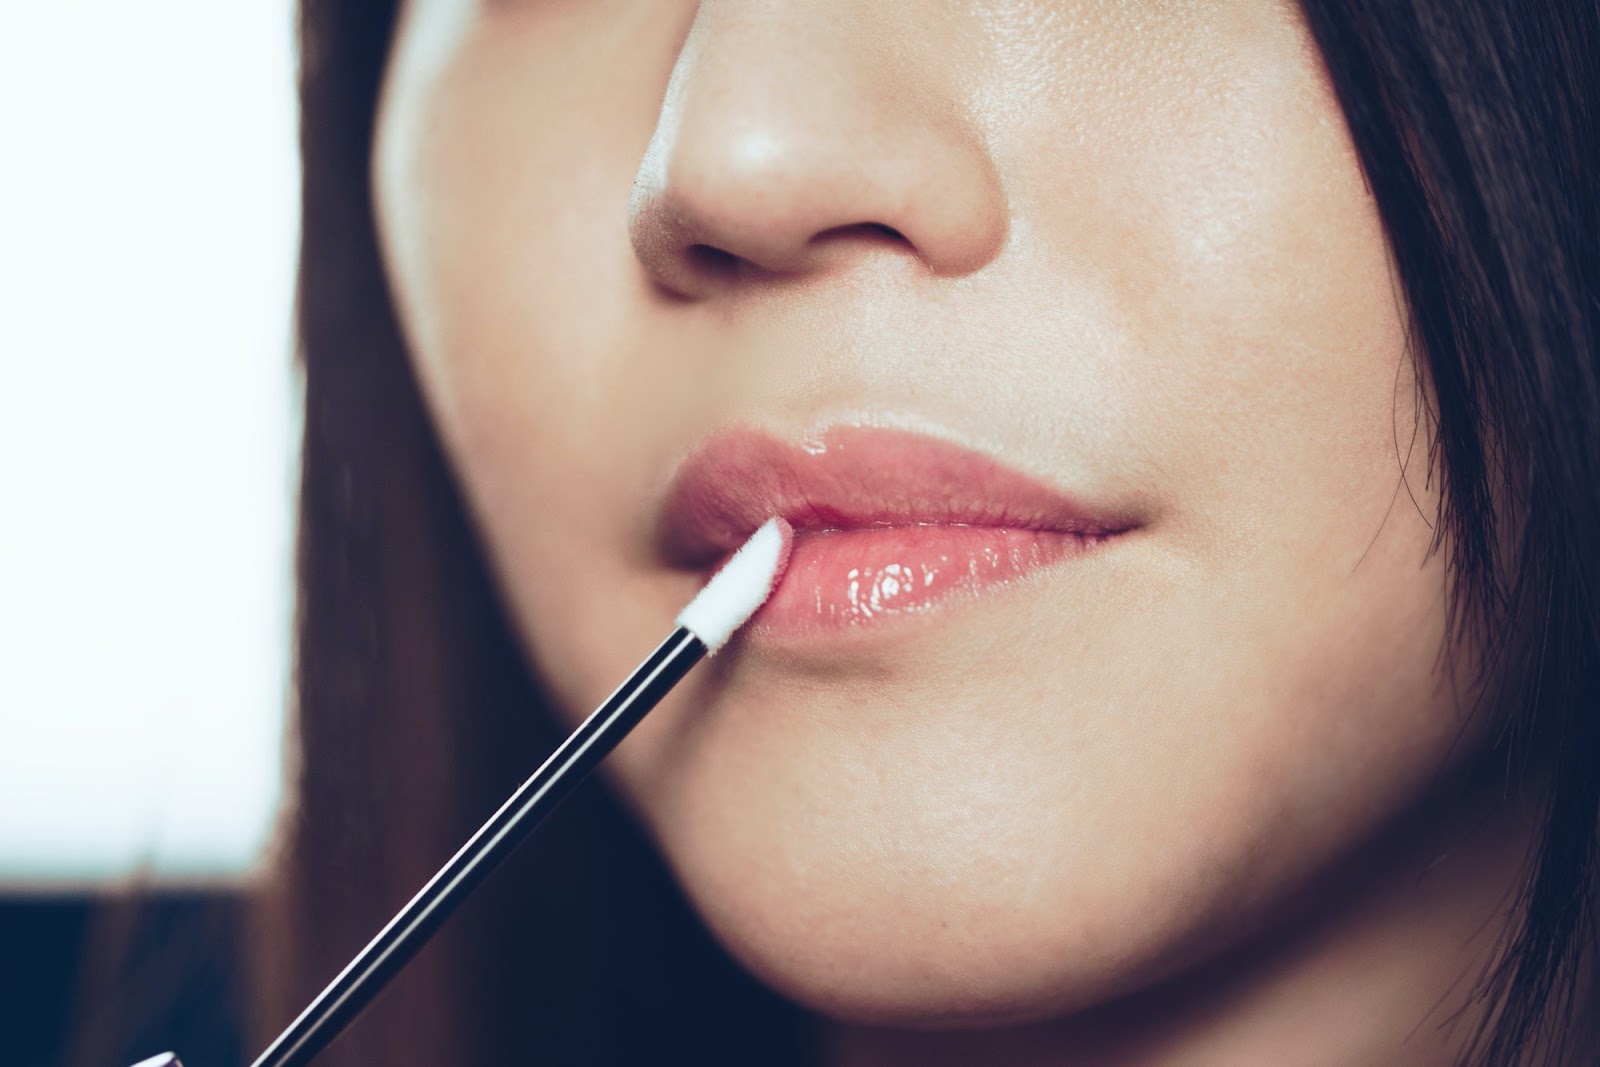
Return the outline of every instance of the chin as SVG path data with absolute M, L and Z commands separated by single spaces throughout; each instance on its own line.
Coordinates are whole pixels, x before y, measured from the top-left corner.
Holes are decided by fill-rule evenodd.
M 810 1010 L 837 1021 L 905 1029 L 981 1029 L 1023 1025 L 1083 1012 L 1161 979 L 1206 927 L 1203 917 L 1173 903 L 1184 895 L 1165 892 L 1132 893 L 1107 881 L 1032 881 L 1002 855 L 970 855 L 957 867 L 938 858 L 968 845 L 935 838 L 886 858 L 881 842 L 862 838 L 857 824 L 857 837 L 844 840 L 841 826 L 800 827 L 780 839 L 752 837 L 737 849 L 721 834 L 704 851 L 681 839 L 668 852 L 689 898 L 714 936 L 750 973 L 779 994 Z
M 834 1020 L 903 1029 L 976 1029 L 1023 1025 L 1086 1010 L 1137 983 L 1141 968 L 1088 928 L 1039 930 L 1009 920 L 1006 900 L 983 901 L 951 888 L 946 902 L 938 890 L 919 889 L 910 900 L 886 886 L 881 896 L 834 899 L 814 896 L 806 906 L 795 907 L 793 896 L 769 897 L 747 885 L 733 893 L 722 893 L 700 911 L 724 947 L 761 981 L 792 1001 Z M 981 914 L 1000 916 L 1000 922 L 983 922 Z

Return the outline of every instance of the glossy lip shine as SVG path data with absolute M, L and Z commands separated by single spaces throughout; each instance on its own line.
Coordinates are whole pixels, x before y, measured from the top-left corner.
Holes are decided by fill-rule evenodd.
M 1127 515 L 1089 507 L 981 453 L 924 435 L 866 427 L 838 427 L 799 446 L 751 429 L 728 430 L 714 437 L 685 460 L 670 484 L 660 514 L 657 539 L 662 556 L 676 566 L 710 571 L 770 515 L 783 516 L 795 529 L 794 550 L 785 579 L 749 625 L 755 636 L 790 638 L 882 623 L 894 617 L 924 613 L 957 595 L 973 596 L 1075 556 L 1138 524 Z

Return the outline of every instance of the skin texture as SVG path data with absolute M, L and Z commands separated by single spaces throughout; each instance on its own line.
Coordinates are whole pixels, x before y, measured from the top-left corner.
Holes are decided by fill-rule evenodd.
M 889 1063 L 1448 1064 L 1477 1015 L 1459 1009 L 1490 949 L 1528 833 L 1528 815 L 1485 762 L 1485 717 L 1467 718 L 1463 674 L 1445 668 L 1446 553 L 1427 555 L 1437 499 L 1386 239 L 1313 46 L 1293 6 L 1254 0 L 500 0 L 411 0 L 388 72 L 373 170 L 387 263 L 423 387 L 528 650 L 562 715 L 574 726 L 656 642 L 701 580 L 658 559 L 650 536 L 668 479 L 693 446 L 727 426 L 755 426 L 791 440 L 839 424 L 903 426 L 969 446 L 1070 492 L 1130 509 L 1143 525 L 1090 557 L 851 643 L 735 645 L 679 688 L 617 751 L 604 772 L 647 827 L 716 936 L 761 979 L 832 1020 L 830 1060 L 855 1067 Z

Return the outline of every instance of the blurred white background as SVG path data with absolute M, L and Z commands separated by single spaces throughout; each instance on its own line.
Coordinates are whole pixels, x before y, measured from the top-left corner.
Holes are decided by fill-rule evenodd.
M 269 833 L 279 797 L 291 595 L 290 533 L 295 425 L 289 318 L 298 216 L 289 0 L 57 0 L 8 6 L 0 19 L 0 470 L 0 891 L 68 888 L 147 871 L 169 882 L 226 882 L 249 872 Z

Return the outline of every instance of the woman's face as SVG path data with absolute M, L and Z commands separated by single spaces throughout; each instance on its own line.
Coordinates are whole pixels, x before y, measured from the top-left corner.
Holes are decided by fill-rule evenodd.
M 1446 567 L 1428 548 L 1437 499 L 1386 238 L 1314 47 L 1294 5 L 1266 0 L 478 0 L 411 0 L 390 62 L 374 171 L 387 262 L 420 378 L 530 655 L 567 723 L 575 726 L 663 636 L 727 543 L 763 510 L 787 509 L 801 527 L 785 615 L 742 635 L 653 712 L 606 765 L 712 929 L 752 969 L 790 997 L 839 1017 L 923 1025 L 1034 1019 L 1106 1002 L 1254 939 L 1310 887 L 1331 882 L 1464 756 L 1460 699 L 1434 664 L 1445 634 Z M 1067 499 L 1111 536 L 1089 541 L 1031 529 Z

